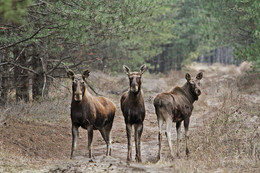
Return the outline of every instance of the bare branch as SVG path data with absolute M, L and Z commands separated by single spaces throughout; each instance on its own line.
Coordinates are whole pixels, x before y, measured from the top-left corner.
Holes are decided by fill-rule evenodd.
M 53 79 L 53 81 L 65 88 L 71 93 L 70 88 L 67 87 L 59 82 L 57 79 L 50 75 L 47 75 L 47 77 Z
M 26 47 L 24 47 L 15 60 L 16 62 L 20 57 L 23 52 L 24 52 L 25 48 Z
M 44 82 L 42 90 L 42 97 L 44 97 L 44 92 L 46 87 L 47 79 L 46 73 L 44 71 L 43 75 L 44 79 Z
M 93 60 L 82 60 L 77 63 L 73 65 L 68 66 L 69 70 L 70 69 L 74 68 L 80 65 L 85 62 L 90 63 L 92 63 L 96 61 L 96 59 L 91 59 Z
M 42 2 L 41 0 L 41 2 L 34 4 L 33 4 L 27 7 L 32 7 L 44 5 L 46 4 L 46 2 Z
M 5 63 L 0 63 L 0 67 L 1 66 L 8 64 L 8 62 L 3 62 Z
M 8 28 L 6 27 L 0 27 L 0 30 L 8 30 Z
M 23 42 L 25 42 L 31 39 L 39 33 L 45 26 L 44 26 L 40 28 L 34 33 L 34 34 L 27 38 L 19 41 L 15 43 L 13 43 L 3 47 L 0 47 L 0 51 L 1 50 L 14 46 Z
M 31 72 L 35 74 L 39 75 L 39 73 L 29 68 L 22 66 L 21 65 L 10 62 L 6 62 L 7 64 L 11 64 L 12 65 L 23 69 Z
M 71 65 L 68 67 L 69 69 L 74 68 L 82 64 L 83 61 L 84 63 L 84 60 L 81 60 L 81 61 L 76 64 L 72 65 Z
M 96 95 L 101 96 L 103 96 L 101 94 L 97 93 L 93 87 L 87 82 L 87 85 Z
M 67 3 L 69 2 L 61 1 L 66 5 L 67 5 L 71 7 L 74 7 L 73 4 Z
M 49 56 L 48 55 L 47 50 L 47 46 L 46 42 L 43 42 L 42 47 L 43 53 L 42 51 L 43 55 L 41 55 L 40 59 L 41 61 L 43 73 L 43 80 L 44 80 L 42 91 L 42 97 L 44 97 L 44 92 L 46 87 L 47 79 L 47 74 L 46 76 L 47 70 L 47 60 Z
M 51 69 L 46 73 L 49 74 L 53 72 L 62 62 L 63 61 L 67 59 L 71 58 L 71 56 L 67 56 L 67 57 L 60 59 L 58 63 Z

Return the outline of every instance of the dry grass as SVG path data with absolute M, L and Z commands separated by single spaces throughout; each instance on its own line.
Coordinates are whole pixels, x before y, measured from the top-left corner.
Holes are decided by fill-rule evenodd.
M 5 122 L 6 119 L 13 117 L 20 119 L 27 120 L 31 120 L 42 121 L 51 122 L 55 120 L 62 119 L 64 119 L 64 117 L 69 117 L 69 114 L 70 102 L 67 96 L 66 100 L 65 98 L 58 100 L 60 99 L 54 99 L 56 100 L 50 99 L 38 102 L 28 103 L 21 101 L 17 103 L 9 103 L 4 106 L 6 107 L 1 109 L 2 113 L 0 117 L 0 124 Z
M 251 116 L 245 117 L 242 112 L 238 111 L 231 112 L 219 111 L 216 117 L 207 122 L 204 122 L 204 126 L 196 135 L 192 136 L 191 140 L 192 148 L 196 151 L 192 153 L 192 160 L 197 161 L 201 161 L 208 170 L 222 168 L 226 170 L 238 172 L 254 172 L 257 168 L 259 172 L 259 159 L 260 153 L 259 149 L 260 145 L 259 140 L 259 133 L 258 126 L 259 122 L 254 122 L 248 125 L 248 121 L 250 121 Z
M 219 67 L 212 67 L 212 69 L 205 70 L 205 78 L 203 82 L 203 90 L 206 94 L 202 95 L 195 107 L 194 114 L 204 114 L 201 118 L 205 119 L 198 127 L 196 130 L 191 132 L 189 145 L 191 153 L 189 159 L 185 159 L 185 141 L 181 140 L 181 159 L 176 159 L 173 163 L 169 161 L 160 161 L 157 165 L 163 168 L 170 167 L 173 172 L 260 172 L 260 106 L 260 89 L 259 91 L 260 82 L 258 79 L 259 74 L 243 74 L 236 72 L 235 67 L 222 69 L 219 73 Z M 168 81 L 175 82 L 178 80 L 176 79 L 168 79 Z M 189 73 L 194 74 L 193 69 Z M 175 73 L 174 71 L 170 73 Z M 201 68 L 196 69 L 200 70 Z
M 204 171 L 208 170 L 210 172 L 210 170 L 220 172 L 260 172 L 260 166 L 259 162 L 260 158 L 260 126 L 259 128 L 260 120 L 260 111 L 259 104 L 255 104 L 254 102 L 247 99 L 245 97 L 242 93 L 246 93 L 250 92 L 251 83 L 245 83 L 249 79 L 244 77 L 256 77 L 258 75 L 246 75 L 242 77 L 238 77 L 228 82 L 228 86 L 223 90 L 219 99 L 220 106 L 214 112 L 215 115 L 211 118 L 203 122 L 203 126 L 192 135 L 190 144 L 192 149 L 191 160 L 187 162 L 198 162 L 197 166 L 195 170 Z M 238 83 L 242 83 L 244 84 L 239 87 Z M 248 87 L 248 91 L 244 90 Z M 258 89 L 253 87 L 253 90 Z M 237 80 L 237 83 L 233 82 Z

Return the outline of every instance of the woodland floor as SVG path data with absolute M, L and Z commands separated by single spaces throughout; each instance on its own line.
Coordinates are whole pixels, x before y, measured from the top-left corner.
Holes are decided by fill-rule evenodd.
M 112 157 L 105 156 L 106 146 L 99 132 L 94 131 L 93 150 L 93 159 L 88 159 L 87 140 L 87 131 L 81 128 L 79 133 L 78 148 L 75 154 L 75 158 L 70 161 L 71 139 L 70 105 L 71 97 L 69 90 L 58 85 L 51 86 L 51 97 L 40 102 L 26 103 L 22 102 L 16 103 L 11 103 L 0 109 L 0 172 L 170 172 L 260 172 L 259 158 L 260 154 L 260 107 L 260 84 L 259 75 L 252 73 L 246 73 L 242 67 L 217 65 L 211 66 L 196 64 L 181 71 L 172 71 L 165 75 L 158 75 L 144 74 L 142 87 L 144 92 L 146 111 L 142 141 L 142 164 L 133 162 L 129 165 L 126 164 L 127 143 L 124 120 L 119 105 L 120 95 L 128 86 L 128 78 L 124 75 L 113 76 L 98 72 L 90 72 L 89 81 L 96 91 L 112 100 L 117 105 L 117 109 L 112 130 Z M 155 96 L 159 93 L 168 90 L 177 85 L 182 86 L 185 82 L 184 76 L 187 71 L 194 77 L 200 71 L 204 71 L 204 76 L 202 80 L 202 94 L 195 103 L 190 125 L 190 157 L 186 159 L 184 147 L 184 140 L 181 141 L 181 157 L 172 161 L 169 156 L 169 151 L 165 135 L 163 137 L 163 157 L 161 161 L 155 163 L 158 149 L 158 131 L 156 115 L 152 104 Z M 205 135 L 210 133 L 213 122 L 218 122 L 217 116 L 230 114 L 235 119 L 230 122 L 230 128 L 236 122 L 241 124 L 250 130 L 241 132 L 238 137 L 242 146 L 238 146 L 238 151 L 214 145 L 214 140 L 223 140 L 223 145 L 231 145 L 229 140 L 233 141 L 237 139 L 223 137 L 221 133 L 216 137 L 214 133 L 210 138 Z M 176 133 L 174 124 L 172 135 L 174 151 L 176 147 Z M 222 120 L 218 128 L 220 132 L 229 126 L 223 126 Z M 70 80 L 62 82 L 70 88 Z M 222 153 L 221 157 L 214 153 Z M 133 161 L 135 154 L 133 149 Z

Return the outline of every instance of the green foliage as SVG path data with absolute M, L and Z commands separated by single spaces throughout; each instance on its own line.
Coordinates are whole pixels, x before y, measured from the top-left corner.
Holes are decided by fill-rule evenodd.
M 260 2 L 257 0 L 233 0 L 229 1 L 221 0 L 213 0 L 209 3 L 207 0 L 202 0 L 202 6 L 207 12 L 209 16 L 208 18 L 211 18 L 213 22 L 204 29 L 213 28 L 215 30 L 209 30 L 208 34 L 210 37 L 208 40 L 215 43 L 215 45 L 233 45 L 236 49 L 236 54 L 238 58 L 245 60 L 251 61 L 256 69 L 260 72 L 260 63 L 259 65 L 260 58 L 259 54 L 260 26 Z
M 83 55 L 80 58 L 89 56 L 87 52 L 94 52 L 101 45 L 105 45 L 111 41 L 122 42 L 122 46 L 117 46 L 120 48 L 129 42 L 128 40 L 136 34 L 140 34 L 144 32 L 147 26 L 146 17 L 151 15 L 151 9 L 153 6 L 154 2 L 149 0 L 138 1 L 138 0 L 109 1 L 105 0 L 100 1 L 90 0 L 78 0 L 77 2 L 66 0 L 59 0 L 55 1 L 49 0 L 45 1 L 33 0 L 32 5 L 28 7 L 29 14 L 24 18 L 27 22 L 18 27 L 13 27 L 10 22 L 11 18 L 3 22 L 2 24 L 6 29 L 1 31 L 0 41 L 0 45 L 4 46 L 19 42 L 26 39 L 19 44 L 20 47 L 26 47 L 32 45 L 37 48 L 37 51 L 42 51 L 42 43 L 47 44 L 47 49 L 44 54 L 48 53 L 58 57 L 61 52 L 67 52 L 71 53 L 78 52 Z M 113 52 L 109 58 L 119 58 L 119 56 L 113 56 Z M 10 8 L 5 10 L 11 12 Z M 124 44 L 122 41 L 127 39 L 127 40 Z M 101 57 L 93 57 L 98 59 Z M 8 1 L 2 1 L 7 3 Z M 115 54 L 119 54 L 117 51 Z
M 126 39 L 119 38 L 109 39 L 103 46 L 107 48 L 99 50 L 105 56 L 109 57 L 109 61 L 107 62 L 106 66 L 113 71 L 122 71 L 122 64 L 126 64 L 132 69 L 139 69 L 140 65 L 146 62 L 146 61 L 159 54 L 163 51 L 162 45 L 167 44 L 174 38 L 172 31 L 174 24 L 174 22 L 170 15 L 171 15 L 171 8 L 168 4 L 164 4 L 159 0 L 155 1 L 147 1 L 150 3 L 145 6 L 146 11 L 140 14 L 139 21 L 132 26 L 131 27 L 133 31 L 125 36 Z M 138 28 L 133 30 L 133 27 L 137 27 Z M 140 2 L 139 5 L 143 5 Z M 114 51 L 107 51 L 112 50 Z
M 175 21 L 176 19 L 176 24 L 173 30 L 174 33 L 177 37 L 177 39 L 173 41 L 173 45 L 171 49 L 171 53 L 170 56 L 173 57 L 180 58 L 182 59 L 180 63 L 184 60 L 190 58 L 192 53 L 192 52 L 196 51 L 200 38 L 200 35 L 198 35 L 198 31 L 199 27 L 201 24 L 201 20 L 199 14 L 200 11 L 198 2 L 191 0 L 186 0 L 184 1 L 178 1 L 177 4 L 177 13 L 174 17 Z
M 119 0 L 79 0 L 75 1 L 67 0 L 0 0 L 0 51 L 2 55 L 1 64 L 7 69 L 0 72 L 7 74 L 8 68 L 23 68 L 26 72 L 31 71 L 36 75 L 35 81 L 41 81 L 45 74 L 49 80 L 64 73 L 64 67 L 75 68 L 79 71 L 84 68 L 100 69 L 106 71 L 122 71 L 122 65 L 126 64 L 133 70 L 137 70 L 143 63 L 147 64 L 150 72 L 166 72 L 172 69 L 180 70 L 185 64 L 189 63 L 203 53 L 211 51 L 216 48 L 232 45 L 238 58 L 253 62 L 254 69 L 260 72 L 260 2 L 256 0 L 214 0 L 210 1 L 204 0 Z M 18 61 L 21 56 L 25 58 L 25 63 Z M 40 88 L 33 90 L 40 92 Z M 24 84 L 16 84 L 19 86 Z
M 157 57 L 152 61 L 156 62 L 160 62 L 159 72 L 164 72 L 173 69 L 181 69 L 185 62 L 188 62 L 189 59 L 194 58 L 198 54 L 197 49 L 201 40 L 200 29 L 203 21 L 201 19 L 203 15 L 203 11 L 201 10 L 198 2 L 193 0 L 176 0 L 174 1 L 164 1 L 162 6 L 158 13 L 157 18 L 155 18 L 153 25 L 158 27 L 156 31 L 159 35 L 158 40 L 153 40 L 154 47 L 160 48 L 161 52 L 157 52 Z
M 237 51 L 236 53 L 237 57 L 241 59 L 245 59 L 253 63 L 253 70 L 258 71 L 256 72 L 260 73 L 260 39 L 257 40 L 249 46 L 241 46 L 241 48 L 237 47 Z
M 110 0 L 103 0 L 99 1 L 93 0 L 80 0 L 76 1 L 64 0 L 58 0 L 54 1 L 50 0 L 43 1 L 37 0 L 24 0 L 20 1 L 10 0 L 0 0 L 0 5 L 1 27 L 6 28 L 1 30 L 0 43 L 3 47 L 26 39 L 18 45 L 24 47 L 31 45 L 35 46 L 37 51 L 42 51 L 42 42 L 48 46 L 45 52 L 55 57 L 59 57 L 61 53 L 79 55 L 78 59 L 92 56 L 102 68 L 106 67 L 114 71 L 121 70 L 121 64 L 126 64 L 133 68 L 138 68 L 141 64 L 146 63 L 154 68 L 158 65 L 162 68 L 158 71 L 164 72 L 173 68 L 180 69 L 185 63 L 189 63 L 192 59 L 196 59 L 200 54 L 224 45 L 232 45 L 237 47 L 237 56 L 242 59 L 246 59 L 253 62 L 257 69 L 259 60 L 258 51 L 260 32 L 260 3 L 256 0 L 214 0 L 210 1 L 202 0 L 157 0 L 153 1 L 147 0 L 124 0 L 120 1 Z M 20 22 L 20 26 L 13 26 L 11 22 Z
M 22 21 L 23 17 L 27 14 L 27 8 L 29 4 L 30 6 L 31 0 L 19 0 L 21 1 L 13 0 L 0 0 L 0 21 L 5 21 L 17 23 L 22 23 L 23 19 Z
M 47 0 L 43 1 L 39 0 L 34 0 L 29 4 L 18 5 L 21 1 L 12 1 L 13 5 L 7 1 L 1 1 L 3 8 L 1 8 L 1 16 L 8 12 L 8 20 L 0 20 L 0 53 L 5 56 L 1 60 L 2 65 L 8 64 L 7 68 L 11 67 L 24 69 L 26 75 L 29 71 L 33 72 L 33 98 L 41 94 L 42 89 L 45 84 L 42 80 L 47 78 L 47 83 L 55 78 L 64 76 L 64 66 L 70 66 L 66 68 L 90 68 L 94 68 L 98 66 L 101 70 L 105 65 L 105 60 L 107 55 L 109 59 L 113 58 L 117 59 L 121 53 L 116 47 L 109 47 L 108 54 L 102 54 L 106 52 L 101 50 L 102 46 L 110 45 L 110 42 L 116 42 L 119 48 L 125 44 L 121 41 L 128 39 L 136 33 L 140 34 L 146 30 L 146 17 L 151 15 L 150 11 L 152 7 L 153 2 L 149 0 L 124 0 L 120 1 L 112 0 L 79 0 L 75 1 L 67 0 Z M 22 9 L 26 9 L 29 13 L 20 16 L 24 21 L 17 19 L 21 22 L 18 25 L 13 23 L 13 17 L 20 13 Z M 21 54 L 25 59 L 24 63 L 18 61 Z M 15 78 L 18 74 L 10 74 L 6 74 Z M 18 11 L 13 13 L 11 7 Z M 97 66 L 93 66 L 93 62 L 97 62 Z M 16 86 L 24 85 L 17 82 Z M 9 58 L 10 53 L 15 56 Z M 4 72 L 1 67 L 0 72 Z M 123 55 L 126 52 L 122 51 Z

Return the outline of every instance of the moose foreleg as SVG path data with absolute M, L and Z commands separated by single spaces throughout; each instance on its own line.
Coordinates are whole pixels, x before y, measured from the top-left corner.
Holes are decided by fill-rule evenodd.
M 72 142 L 71 157 L 70 157 L 72 160 L 74 151 L 76 151 L 77 146 L 78 134 L 78 129 L 79 127 L 75 125 L 72 124 Z
M 141 137 L 143 129 L 143 124 L 135 124 L 135 139 L 136 155 L 136 161 L 138 162 L 142 162 L 141 155 Z
M 180 129 L 181 125 L 181 121 L 177 122 L 176 124 L 177 138 L 177 157 L 179 157 L 179 145 L 180 141 L 181 127 Z
M 132 161 L 132 143 L 131 139 L 132 129 L 132 125 L 130 124 L 126 124 L 126 130 L 128 142 L 128 148 L 127 161 L 130 162 Z
M 92 158 L 92 147 L 93 133 L 93 127 L 91 126 L 89 126 L 87 130 L 88 130 L 88 146 L 89 154 L 89 158 Z

